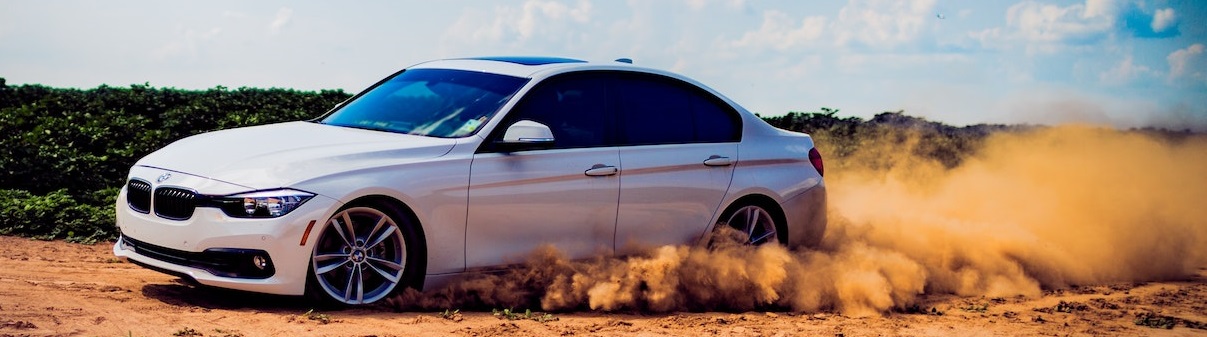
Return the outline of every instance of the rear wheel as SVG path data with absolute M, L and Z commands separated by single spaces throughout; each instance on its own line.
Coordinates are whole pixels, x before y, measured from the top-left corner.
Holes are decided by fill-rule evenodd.
M 758 245 L 775 242 L 783 243 L 781 238 L 787 236 L 781 234 L 777 223 L 776 216 L 763 206 L 756 204 L 748 204 L 735 208 L 726 213 L 721 219 L 724 223 L 740 232 L 744 235 L 746 244 L 753 245 Z
M 408 218 L 398 216 L 387 207 L 354 206 L 343 209 L 330 218 L 319 233 L 311 257 L 310 275 L 313 295 L 343 305 L 358 305 L 374 303 L 392 294 L 400 287 L 411 286 L 417 273 L 415 263 L 423 252 L 419 248 L 415 226 Z

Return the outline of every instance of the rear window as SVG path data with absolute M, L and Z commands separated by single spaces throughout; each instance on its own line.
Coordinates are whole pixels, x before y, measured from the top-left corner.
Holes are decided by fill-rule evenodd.
M 659 76 L 634 74 L 620 78 L 616 86 L 617 108 L 622 118 L 621 136 L 625 145 L 639 145 L 738 142 L 741 138 L 741 123 L 737 112 L 711 94 L 689 84 Z

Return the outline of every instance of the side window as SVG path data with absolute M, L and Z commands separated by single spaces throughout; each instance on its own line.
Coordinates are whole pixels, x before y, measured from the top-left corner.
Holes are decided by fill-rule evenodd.
M 626 76 L 617 82 L 617 111 L 621 117 L 621 136 L 625 145 L 641 145 L 679 143 L 690 143 L 695 141 L 695 123 L 689 95 L 684 91 L 664 81 L 636 76 Z
M 624 145 L 636 145 L 723 142 L 735 142 L 740 140 L 740 121 L 736 111 L 710 93 L 687 83 L 654 75 L 634 74 L 618 80 L 615 90 L 617 98 L 617 111 L 621 116 L 620 132 Z
M 522 120 L 531 120 L 544 124 L 550 128 L 555 139 L 555 148 L 579 148 L 605 146 L 609 145 L 610 114 L 607 113 L 605 82 L 597 76 L 586 74 L 554 78 L 544 81 L 526 95 L 513 112 L 508 114 L 506 125 Z
M 741 123 L 737 112 L 730 106 L 708 92 L 701 91 L 691 94 L 692 105 L 695 115 L 696 141 L 709 143 L 726 142 L 736 142 L 741 140 Z

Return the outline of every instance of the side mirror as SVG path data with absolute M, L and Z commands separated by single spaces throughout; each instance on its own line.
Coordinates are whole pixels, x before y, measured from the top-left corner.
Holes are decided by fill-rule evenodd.
M 501 141 L 495 142 L 501 149 L 508 152 L 515 151 L 533 149 L 543 149 L 552 147 L 555 143 L 555 139 L 550 128 L 543 124 L 529 120 L 521 120 L 509 126 L 506 130 Z

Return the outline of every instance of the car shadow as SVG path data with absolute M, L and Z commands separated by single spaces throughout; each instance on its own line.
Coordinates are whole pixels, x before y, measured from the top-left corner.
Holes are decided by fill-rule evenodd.
M 147 284 L 142 287 L 141 292 L 145 297 L 157 300 L 168 305 L 187 307 L 197 307 L 205 309 L 236 309 L 243 310 L 250 309 L 268 312 L 292 312 L 303 311 L 313 308 L 315 304 L 301 296 L 290 296 L 266 294 L 218 288 L 189 283 L 181 279 L 177 279 L 170 284 Z

